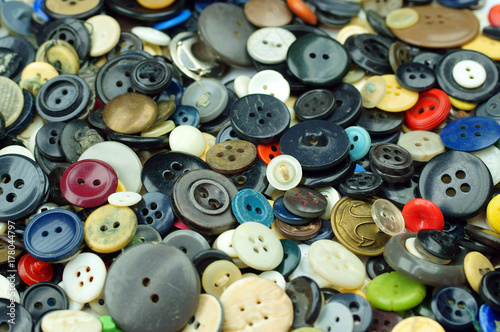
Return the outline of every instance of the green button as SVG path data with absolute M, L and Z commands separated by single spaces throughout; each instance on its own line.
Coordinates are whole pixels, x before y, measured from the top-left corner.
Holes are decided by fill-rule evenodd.
M 373 279 L 368 286 L 366 294 L 367 298 L 372 305 L 379 309 L 387 311 L 402 311 L 410 309 L 420 304 L 424 299 L 426 295 L 426 289 L 425 285 L 415 281 L 397 272 L 391 272 L 382 274 Z
M 125 332 L 119 328 L 118 328 L 116 324 L 111 316 L 102 316 L 98 318 L 102 325 L 102 331 L 105 332 Z

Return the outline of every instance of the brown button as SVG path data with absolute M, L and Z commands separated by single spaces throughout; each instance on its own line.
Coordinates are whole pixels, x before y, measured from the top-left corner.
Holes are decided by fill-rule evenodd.
M 0 240 L 0 264 L 4 264 L 11 260 L 11 261 L 19 257 L 22 252 L 23 254 L 23 251 L 21 247 L 19 247 L 17 243 L 13 243 L 15 248 L 14 250 L 9 249 L 9 243 L 5 242 L 2 238 L 2 240 Z M 4 233 L 4 238 L 8 238 L 7 237 Z
M 139 133 L 152 126 L 155 122 L 158 115 L 158 107 L 155 101 L 150 97 L 137 93 L 127 93 L 118 96 L 109 101 L 105 106 L 102 114 L 104 123 L 113 131 L 124 134 L 134 134 Z
M 312 238 L 318 234 L 321 228 L 321 220 L 317 219 L 308 224 L 302 225 L 291 225 L 284 222 L 276 218 L 275 217 L 274 223 L 278 231 L 289 239 L 298 241 L 302 241 L 307 240 Z
M 64 0 L 46 0 L 45 5 L 49 11 L 61 15 L 65 15 L 69 16 L 82 14 L 87 12 L 98 6 L 100 2 L 99 0 L 72 1 Z
M 384 251 L 385 244 L 391 237 L 380 230 L 375 223 L 371 214 L 371 207 L 376 199 L 357 200 L 346 196 L 335 204 L 331 217 L 331 223 L 336 239 L 343 245 L 352 252 L 356 254 L 368 256 L 376 256 L 382 254 Z
M 391 67 L 395 73 L 400 65 L 411 61 L 412 57 L 410 53 L 406 47 L 406 45 L 400 42 L 395 42 L 390 46 L 389 51 L 389 60 Z
M 233 141 L 223 142 L 215 145 L 209 149 L 206 155 L 206 161 L 210 168 L 219 173 L 226 174 L 235 174 L 240 173 L 249 168 L 253 163 L 257 155 L 257 153 L 255 145 L 249 142 L 241 140 L 231 140 Z
M 176 109 L 176 106 L 174 102 L 170 100 L 163 100 L 165 101 L 161 101 L 157 104 L 158 108 L 158 112 L 157 119 L 154 124 L 155 125 L 156 125 L 165 121 L 173 115 Z
M 422 47 L 435 48 L 451 48 L 460 46 L 474 39 L 479 31 L 479 24 L 477 19 L 473 13 L 467 9 L 455 9 L 444 7 L 436 3 L 424 6 L 410 7 L 419 13 L 419 21 L 414 25 L 405 29 L 396 29 L 392 30 L 395 36 L 401 40 L 410 44 Z
M 277 27 L 286 25 L 290 23 L 292 19 L 292 13 L 287 6 L 285 1 L 279 0 L 250 0 L 245 4 L 244 11 L 247 20 L 258 27 Z

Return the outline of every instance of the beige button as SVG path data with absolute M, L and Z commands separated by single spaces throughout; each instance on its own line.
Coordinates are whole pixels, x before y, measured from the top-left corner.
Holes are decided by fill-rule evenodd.
M 175 123 L 171 120 L 169 120 L 155 125 L 141 132 L 141 136 L 146 137 L 159 137 L 165 135 L 170 132 L 175 128 Z
M 408 28 L 416 24 L 419 19 L 419 15 L 417 11 L 411 8 L 401 8 L 393 11 L 389 13 L 386 17 L 386 24 L 389 28 L 394 29 L 403 29 Z
M 98 297 L 89 303 L 89 305 L 93 312 L 99 315 L 103 316 L 110 315 L 108 310 L 106 304 L 104 297 L 104 292 L 102 291 Z
M 365 74 L 366 73 L 354 64 L 351 64 L 349 71 L 345 77 L 341 80 L 345 83 L 353 84 L 359 82 L 364 78 Z
M 282 289 L 273 282 L 259 277 L 250 277 L 241 279 L 230 286 L 222 295 L 220 299 L 224 309 L 224 331 L 288 331 L 292 324 L 293 320 L 293 305 L 291 300 Z
M 337 39 L 337 41 L 342 44 L 344 44 L 347 39 L 351 36 L 359 34 L 366 34 L 370 32 L 365 28 L 361 26 L 357 25 L 348 25 L 344 27 L 338 32 Z
M 72 45 L 65 41 L 61 40 L 48 40 L 39 47 L 35 57 L 35 61 L 40 62 L 46 62 L 62 73 L 67 74 L 74 74 L 78 73 L 80 66 L 78 54 Z
M 406 149 L 412 156 L 413 160 L 421 162 L 427 162 L 433 157 L 437 155 L 446 151 L 445 145 L 443 144 L 439 135 L 433 132 L 427 131 L 411 131 L 402 135 L 401 135 L 397 144 L 402 147 Z
M 245 4 L 244 13 L 249 22 L 259 27 L 283 26 L 289 24 L 293 17 L 292 13 L 284 1 L 280 0 L 250 0 Z
M 3 116 L 5 120 L 5 124 L 8 128 L 20 115 L 22 111 L 24 104 L 24 97 L 21 89 L 15 82 L 10 79 L 6 77 L 0 76 L 0 112 Z
M 189 322 L 180 332 L 200 332 L 221 331 L 224 323 L 224 309 L 218 298 L 210 294 L 200 294 L 196 310 Z
M 100 1 L 98 0 L 70 0 L 72 1 L 64 0 L 46 0 L 44 3 L 48 10 L 60 15 L 65 15 L 69 16 L 82 14 L 87 12 L 99 5 Z
M 377 106 L 384 98 L 386 93 L 386 83 L 384 79 L 380 76 L 371 76 L 365 83 L 360 91 L 362 99 L 362 106 L 366 108 L 373 108 Z
M 479 292 L 480 283 L 483 277 L 487 272 L 494 271 L 495 269 L 490 261 L 482 254 L 478 252 L 471 252 L 466 255 L 464 262 L 464 269 L 466 277 L 471 287 L 474 291 Z
M 432 319 L 426 317 L 420 316 L 410 317 L 405 319 L 400 322 L 393 328 L 392 332 L 445 332 L 445 330 L 439 323 Z
M 44 62 L 34 62 L 29 64 L 22 70 L 20 81 L 22 82 L 29 79 L 34 80 L 42 84 L 55 77 L 59 75 L 57 71 L 53 66 L 48 63 Z
M 91 42 L 90 56 L 97 57 L 104 55 L 113 49 L 117 44 L 119 40 L 121 32 L 121 29 L 119 24 L 113 17 L 105 15 L 99 15 L 91 17 L 87 20 L 85 25 L 90 34 Z
M 213 247 L 214 248 L 220 250 L 224 252 L 232 258 L 237 258 L 238 256 L 235 250 L 234 249 L 232 239 L 234 231 L 234 229 L 232 229 L 224 232 L 220 234 L 214 242 Z
M 229 261 L 223 260 L 215 261 L 208 266 L 203 273 L 202 278 L 202 284 L 204 289 L 206 293 L 214 295 L 219 298 L 226 289 L 233 283 L 242 278 L 241 272 L 235 264 Z
M 81 311 L 71 310 L 57 310 L 47 313 L 42 319 L 41 329 L 45 332 L 65 332 L 69 331 L 74 332 L 102 332 L 102 324 L 97 318 L 90 314 Z
M 207 153 L 206 157 L 206 161 L 210 168 L 215 171 L 222 174 L 237 174 L 243 172 L 251 166 L 257 157 L 257 151 L 254 144 L 243 140 L 230 140 L 232 141 L 222 142 L 213 146 Z

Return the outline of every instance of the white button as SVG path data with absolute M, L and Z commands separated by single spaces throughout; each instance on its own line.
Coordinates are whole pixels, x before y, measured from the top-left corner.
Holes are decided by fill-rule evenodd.
M 242 98 L 248 94 L 248 88 L 251 78 L 245 75 L 238 75 L 234 80 L 234 90 L 238 98 Z
M 220 234 L 216 239 L 213 245 L 213 248 L 220 250 L 226 253 L 229 257 L 233 258 L 238 257 L 237 253 L 234 249 L 232 242 L 233 232 L 234 234 L 234 229 L 231 229 Z
M 329 302 L 322 308 L 320 313 L 315 323 L 314 322 L 314 327 L 319 329 L 323 331 L 340 332 L 353 332 L 354 322 L 353 317 L 349 309 L 345 305 L 338 302 Z
M 204 151 L 205 147 L 205 140 L 200 130 L 192 126 L 186 125 L 180 125 L 173 130 L 170 134 L 169 139 L 169 144 L 172 151 L 182 152 L 194 155 L 198 157 L 202 155 Z
M 95 144 L 84 151 L 78 160 L 95 159 L 103 161 L 109 164 L 116 172 L 120 181 L 124 184 L 125 188 L 129 191 L 138 192 L 141 190 L 142 184 L 141 180 L 142 164 L 135 152 L 127 146 L 118 142 L 107 141 Z
M 143 40 L 149 43 L 161 46 L 168 46 L 171 40 L 170 36 L 154 28 L 137 26 L 131 29 L 131 32 L 142 40 Z
M 310 263 L 312 267 L 317 273 L 328 281 L 337 289 L 357 289 L 362 285 L 365 279 L 365 267 L 361 260 L 354 254 L 339 243 L 329 240 L 319 240 L 310 245 L 308 257 Z
M 244 263 L 253 268 L 259 270 L 271 270 L 277 267 L 283 259 L 283 248 L 279 240 L 272 230 L 261 224 L 256 222 L 247 222 L 238 226 L 233 233 L 233 246 L 238 256 Z
M 489 170 L 492 176 L 494 186 L 500 182 L 500 150 L 495 146 L 491 146 L 487 148 L 479 151 L 473 152 L 471 153 L 473 154 L 483 161 Z
M 109 196 L 108 197 L 108 203 L 114 206 L 121 207 L 128 207 L 136 204 L 141 201 L 142 197 L 140 194 L 134 192 L 130 192 L 126 191 L 124 192 L 118 192 L 114 193 Z
M 106 15 L 97 15 L 88 19 L 84 24 L 86 27 L 89 33 L 91 41 L 90 56 L 93 57 L 98 57 L 104 55 L 113 49 L 118 43 L 121 33 L 121 29 L 119 24 L 113 17 Z
M 295 35 L 291 32 L 285 29 L 281 28 L 269 27 L 271 28 L 263 28 L 256 31 L 250 35 L 247 41 L 247 51 L 252 58 L 257 61 L 264 64 L 277 64 L 286 60 L 287 51 L 290 46 L 296 39 Z
M 24 147 L 19 145 L 10 145 L 0 150 L 0 155 L 11 154 L 15 154 L 22 155 L 31 159 L 35 162 L 35 159 L 33 153 L 31 153 L 31 151 Z
M 186 332 L 221 331 L 223 326 L 224 318 L 224 308 L 218 298 L 210 294 L 200 294 L 196 310 L 186 326 L 180 332 Z
M 71 310 L 75 310 L 79 311 L 80 310 L 84 307 L 85 303 L 78 302 L 71 300 L 73 299 L 68 298 L 69 302 L 69 306 L 68 309 Z M 58 285 L 60 287 L 64 290 L 64 284 L 62 280 Z
M 427 162 L 433 157 L 437 155 L 446 151 L 446 148 L 441 139 L 439 135 L 433 132 L 427 131 L 411 131 L 402 135 L 401 135 L 397 144 L 402 147 L 406 149 L 412 156 L 413 160 L 421 162 Z
M 20 300 L 19 294 L 13 283 L 9 282 L 11 281 L 2 275 L 0 275 L 0 298 L 8 299 L 12 299 L 19 304 Z
M 43 119 L 37 114 L 35 114 L 34 118 L 32 121 L 17 137 L 21 139 L 26 147 L 28 147 L 30 138 L 36 136 L 36 134 L 40 128 L 44 125 Z M 34 152 L 31 148 L 30 150 L 33 154 Z
M 259 277 L 272 281 L 276 284 L 282 289 L 285 290 L 286 288 L 286 281 L 282 274 L 277 271 L 266 271 L 259 274 Z
M 223 260 L 217 260 L 208 265 L 204 271 L 201 279 L 203 287 L 206 293 L 214 295 L 219 298 L 226 289 L 232 284 L 238 280 L 242 278 L 241 272 L 235 264 L 229 261 Z
M 290 86 L 288 82 L 279 72 L 272 70 L 263 70 L 254 75 L 250 81 L 248 87 L 248 94 L 264 94 L 273 96 L 280 100 L 284 102 L 289 98 L 290 94 Z
M 483 66 L 479 63 L 475 61 L 471 60 L 463 60 L 454 65 L 452 72 L 453 78 L 457 84 L 465 88 L 470 88 L 468 89 L 476 88 L 480 86 L 485 82 L 487 74 Z
M 78 332 L 102 332 L 102 324 L 96 317 L 86 312 L 73 310 L 56 310 L 48 313 L 42 318 L 41 329 L 45 332 L 61 332 L 65 331 Z
M 289 280 L 292 280 L 298 277 L 302 276 L 306 276 L 314 280 L 320 288 L 324 288 L 330 285 L 330 283 L 313 270 L 310 264 L 308 257 L 308 252 L 310 248 L 310 245 L 304 244 L 298 244 L 299 248 L 301 252 L 301 258 L 299 264 L 295 270 L 289 275 Z
M 302 169 L 300 164 L 297 159 L 292 156 L 282 154 L 272 159 L 269 163 L 266 170 L 266 175 L 267 179 L 272 186 L 276 189 L 285 191 L 291 189 L 295 187 L 300 183 L 302 176 Z
M 375 223 L 381 231 L 391 236 L 397 235 L 405 231 L 405 224 L 404 219 L 401 212 L 394 204 L 387 200 L 383 199 L 378 199 L 371 205 L 371 215 Z
M 321 219 L 325 219 L 330 220 L 331 216 L 331 210 L 332 212 L 334 205 L 341 199 L 340 195 L 337 190 L 331 187 L 324 187 L 320 188 L 315 189 L 319 192 L 326 198 L 327 202 L 327 206 L 324 214 L 320 216 Z
M 101 258 L 95 254 L 91 253 L 82 253 L 72 260 L 68 262 L 63 272 L 63 278 L 64 288 L 68 296 L 73 300 L 77 302 L 86 303 L 96 299 L 102 291 L 106 277 L 106 268 Z

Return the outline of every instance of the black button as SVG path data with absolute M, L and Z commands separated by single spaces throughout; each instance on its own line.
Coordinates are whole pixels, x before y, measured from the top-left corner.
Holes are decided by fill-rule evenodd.
M 427 66 L 423 64 L 416 62 L 409 62 L 411 63 L 406 63 L 399 66 L 396 72 L 396 81 L 404 88 L 408 90 L 419 92 L 430 90 L 434 86 L 436 79 L 434 71 Z
M 368 109 L 362 108 L 361 114 L 357 121 L 356 120 L 356 125 L 365 128 L 371 136 L 385 136 L 399 131 L 403 123 L 404 117 L 404 112 L 386 112 L 376 108 L 372 109 Z
M 395 270 L 391 267 L 389 265 L 385 260 L 382 254 L 379 256 L 374 256 L 369 258 L 366 263 L 366 271 L 368 276 L 372 279 L 384 273 L 388 273 L 393 271 Z
M 468 236 L 493 248 L 500 249 L 500 237 L 494 233 L 488 230 L 484 230 L 480 227 L 468 224 L 464 228 L 465 232 Z
M 381 177 L 373 173 L 369 172 L 356 172 L 345 180 L 339 185 L 339 190 L 345 195 L 353 198 L 360 199 L 367 198 L 375 195 L 382 189 L 383 181 Z
M 286 208 L 292 213 L 305 218 L 313 218 L 321 216 L 324 213 L 327 206 L 327 200 L 322 194 L 317 191 L 313 189 L 304 188 L 298 187 L 289 190 L 285 193 L 283 202 Z
M 354 173 L 356 165 L 350 157 L 342 159 L 341 163 L 329 169 L 321 171 L 303 171 L 303 175 L 300 184 L 302 186 L 310 188 L 317 188 L 327 186 L 336 186 Z
M 344 46 L 347 50 L 351 58 L 360 68 L 377 75 L 392 74 L 393 72 L 388 57 L 389 49 L 393 41 L 385 37 L 373 34 L 359 34 L 351 36 L 345 41 Z
M 283 249 L 284 254 L 282 262 L 277 266 L 274 270 L 282 274 L 286 278 L 297 268 L 300 262 L 301 257 L 301 253 L 300 249 L 297 244 L 293 241 L 289 239 L 280 239 Z
M 423 169 L 419 182 L 419 193 L 421 197 L 432 201 L 439 207 L 445 218 L 452 220 L 461 220 L 468 219 L 475 215 L 486 206 L 491 196 L 493 185 L 491 176 L 489 170 L 481 160 L 475 156 L 466 152 L 456 151 L 447 151 L 431 159 Z
M 53 168 L 48 175 L 49 185 L 49 189 L 48 191 L 50 199 L 55 203 L 59 205 L 68 205 L 70 204 L 62 194 L 60 186 L 61 178 L 66 169 L 72 165 L 68 163 L 60 163 Z
M 395 35 L 392 32 L 387 26 L 384 17 L 375 11 L 370 9 L 365 12 L 366 18 L 368 22 L 375 32 L 385 37 L 393 39 L 396 39 Z
M 391 175 L 406 175 L 410 170 L 413 175 L 413 160 L 410 153 L 402 147 L 391 143 L 383 143 L 372 147 L 369 154 L 372 168 L 379 170 L 381 172 Z
M 360 10 L 359 5 L 355 3 L 351 3 L 335 0 L 312 0 L 313 4 L 315 5 L 317 9 L 324 12 L 328 12 L 332 14 L 344 17 L 353 17 L 357 16 Z
M 66 161 L 61 145 L 61 135 L 63 130 L 66 125 L 66 122 L 49 122 L 40 128 L 36 135 L 36 146 L 40 153 L 47 158 L 54 161 Z
M 500 40 L 500 27 L 489 26 L 484 28 L 483 29 L 483 34 L 486 36 L 496 40 Z
M 419 197 L 418 190 L 419 174 L 413 174 L 410 180 L 403 183 L 384 183 L 380 192 L 381 196 L 387 199 L 396 205 L 401 208 L 408 202 L 413 199 Z
M 59 286 L 55 284 L 47 282 L 38 282 L 31 286 L 23 293 L 21 303 L 30 313 L 35 322 L 45 313 L 54 310 L 65 310 L 69 308 L 69 300 L 64 290 Z
M 8 36 L 0 39 L 0 48 L 8 49 L 15 53 L 21 59 L 16 69 L 13 74 L 9 76 L 13 81 L 17 82 L 20 80 L 21 74 L 24 68 L 35 60 L 35 56 L 36 52 L 32 44 L 25 38 L 21 36 Z
M 458 238 L 459 243 L 461 247 L 466 248 L 466 250 L 473 251 L 477 251 L 485 255 L 485 256 L 492 257 L 496 256 L 498 254 L 498 250 L 482 243 L 471 238 L 465 237 L 461 237 L 463 238 Z
M 109 132 L 111 131 L 104 122 L 102 116 L 103 109 L 99 108 L 94 110 L 90 112 L 88 119 L 88 121 L 92 127 L 102 130 L 104 133 Z
M 232 128 L 237 135 L 246 140 L 256 144 L 266 144 L 278 140 L 288 128 L 290 121 L 290 114 L 286 105 L 278 99 L 270 95 L 258 94 L 251 94 L 241 98 L 233 104 L 230 118 Z
M 295 328 L 302 327 L 308 324 L 313 324 L 319 316 L 322 304 L 322 299 L 321 292 L 315 281 L 308 277 L 304 276 L 299 276 L 291 281 L 287 286 L 286 292 L 292 301 L 294 312 L 294 318 L 292 326 Z
M 335 107 L 333 111 L 325 120 L 330 121 L 335 123 L 343 128 L 347 128 L 349 126 L 359 117 L 361 110 L 361 105 L 362 101 L 360 92 L 353 86 L 347 83 L 341 83 L 332 88 L 335 101 Z
M 46 175 L 50 174 L 50 173 L 59 163 L 58 161 L 54 161 L 46 157 L 40 153 L 39 149 L 35 146 L 34 151 L 34 156 L 37 163 L 42 170 Z
M 252 189 L 258 192 L 263 193 L 266 189 L 268 185 L 268 181 L 266 176 L 266 172 L 267 166 L 260 158 L 256 158 L 253 164 L 248 169 L 241 173 L 232 175 L 229 178 L 237 188 L 239 192 L 244 189 Z
M 137 20 L 151 22 L 159 22 L 171 19 L 177 16 L 186 6 L 186 0 L 179 0 L 175 1 L 170 5 L 164 8 L 158 9 L 149 9 L 142 6 L 136 1 L 124 0 L 109 0 L 105 2 L 109 9 L 119 14 L 132 19 Z
M 444 232 L 437 230 L 424 229 L 418 231 L 416 238 L 418 243 L 424 250 L 433 255 L 446 260 L 454 259 L 459 255 L 460 251 L 457 240 L 450 235 Z
M 5 124 L 5 119 L 2 113 L 0 113 L 0 139 L 2 139 L 3 138 L 5 134 L 5 130 L 6 126 L 5 127 L 6 122 Z
M 140 62 L 134 66 L 131 77 L 132 87 L 138 92 L 149 95 L 154 95 L 159 93 L 165 89 L 170 83 L 172 76 L 170 69 L 164 61 L 159 61 L 155 59 L 148 59 Z
M 329 36 L 324 30 L 308 25 L 300 24 L 291 24 L 293 25 L 288 25 L 281 27 L 291 32 L 295 35 L 296 39 L 309 34 L 313 34 L 322 35 L 326 37 L 330 37 Z
M 20 115 L 9 127 L 5 129 L 5 134 L 12 135 L 16 135 L 22 132 L 32 121 L 36 112 L 36 109 L 33 96 L 28 90 L 23 89 L 24 105 Z
M 141 39 L 137 36 L 129 32 L 121 32 L 119 41 L 117 44 L 106 56 L 107 59 L 110 60 L 114 58 L 124 52 L 131 50 L 143 50 L 143 43 Z
M 328 27 L 341 27 L 346 25 L 350 23 L 352 17 L 347 16 L 343 16 L 326 11 L 324 11 L 316 9 L 315 13 L 319 22 L 324 25 Z
M 467 221 L 450 222 L 445 220 L 444 223 L 443 232 L 444 232 L 456 238 L 466 237 L 465 236 L 465 226 L 467 225 Z
M 201 277 L 206 268 L 212 263 L 219 260 L 225 260 L 231 262 L 233 261 L 228 254 L 221 250 L 215 249 L 206 249 L 200 251 L 193 256 L 192 261 L 200 276 Z
M 441 61 L 442 55 L 438 54 L 439 53 L 427 52 L 423 52 L 418 54 L 413 58 L 412 62 L 420 63 L 425 65 L 434 71 L 438 63 Z
M 500 290 L 499 283 L 500 285 L 500 271 L 490 271 L 484 275 L 481 281 L 479 289 L 479 293 L 483 301 L 491 307 L 494 311 L 500 311 L 500 298 L 499 294 Z
M 357 294 L 353 293 L 340 293 L 332 298 L 330 302 L 337 302 L 345 305 L 350 311 L 352 315 L 354 323 L 354 327 L 353 332 L 362 332 L 367 331 L 368 327 L 371 325 L 373 317 L 373 310 L 370 303 L 363 297 Z
M 130 135 L 118 133 L 113 132 L 113 133 L 108 134 L 107 139 L 111 141 L 114 141 L 122 143 L 132 148 L 144 149 L 155 148 L 159 148 L 168 146 L 168 136 L 149 137 L 136 135 Z
M 143 225 L 147 225 L 154 228 L 160 235 L 164 236 L 174 223 L 174 214 L 171 206 L 170 199 L 168 196 L 160 192 L 148 192 L 143 195 L 141 201 L 132 207 L 137 217 L 138 224 Z
M 83 22 L 73 18 L 65 18 L 48 22 L 42 27 L 41 32 L 37 36 L 37 38 L 39 45 L 48 40 L 63 40 L 71 44 L 77 52 L 79 58 L 82 62 L 86 62 L 89 56 L 90 48 L 90 36 Z
M 499 123 L 500 123 L 500 107 L 497 106 L 500 104 L 500 93 L 497 93 L 485 102 L 480 104 L 477 108 L 476 111 L 476 116 L 480 116 L 489 117 L 495 120 Z
M 294 109 L 297 119 L 302 121 L 309 120 L 319 120 L 323 119 L 327 117 L 334 111 L 335 105 L 335 101 L 334 94 L 330 90 L 322 89 L 313 89 L 299 96 L 294 105 Z
M 371 147 L 381 143 L 390 143 L 395 144 L 398 142 L 400 135 L 400 131 L 397 131 L 393 133 L 380 136 L 372 136 L 371 139 Z
M 12 332 L 21 332 L 32 331 L 33 324 L 33 320 L 30 313 L 20 304 L 12 302 L 8 299 L 0 298 L 0 325 L 7 327 L 7 331 Z

